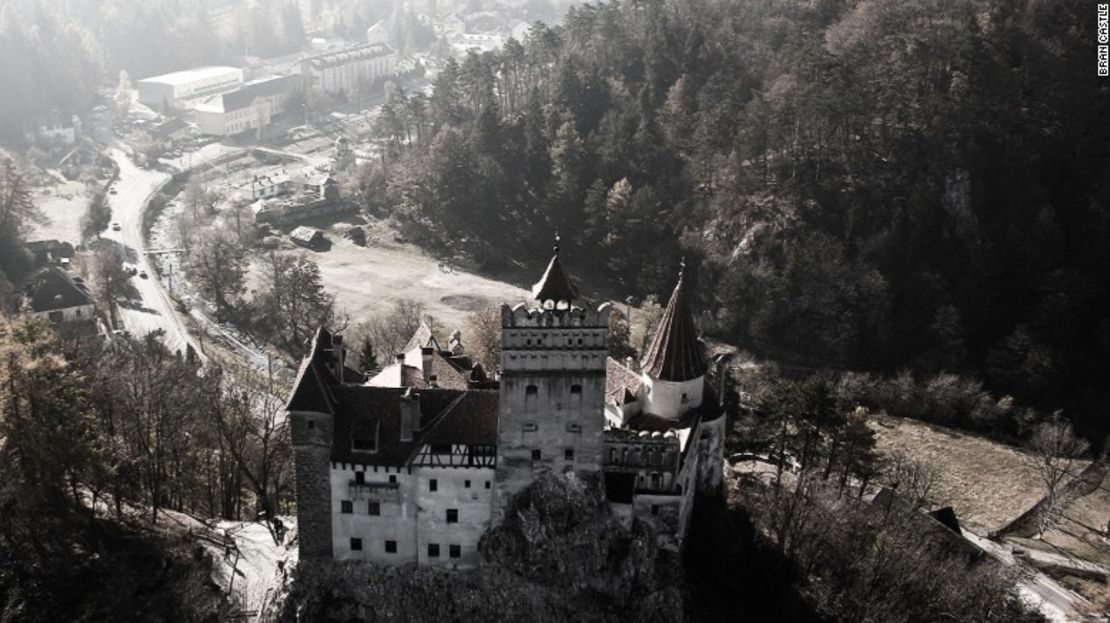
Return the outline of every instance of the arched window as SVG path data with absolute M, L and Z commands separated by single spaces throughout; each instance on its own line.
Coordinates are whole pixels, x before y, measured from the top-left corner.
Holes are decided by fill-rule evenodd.
M 582 386 L 578 384 L 571 385 L 571 390 L 570 409 L 577 409 L 581 407 L 582 399 Z

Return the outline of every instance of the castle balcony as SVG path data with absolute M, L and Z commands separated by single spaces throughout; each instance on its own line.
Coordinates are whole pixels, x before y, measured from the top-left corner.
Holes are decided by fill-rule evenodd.
M 356 500 L 391 503 L 401 503 L 400 487 L 399 483 L 379 483 L 371 482 L 359 483 L 352 480 L 349 483 L 349 499 Z

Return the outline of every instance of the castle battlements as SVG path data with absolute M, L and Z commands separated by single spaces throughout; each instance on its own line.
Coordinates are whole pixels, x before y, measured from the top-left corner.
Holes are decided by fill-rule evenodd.
M 533 288 L 533 304 L 502 305 L 500 376 L 495 380 L 469 362 L 456 335 L 451 351 L 441 350 L 430 328 L 422 325 L 396 363 L 369 380 L 346 367 L 343 340 L 321 328 L 302 367 L 287 406 L 295 455 L 298 528 L 302 556 L 468 567 L 480 563 L 479 543 L 486 531 L 502 522 L 512 499 L 544 473 L 565 474 L 603 487 L 611 508 L 623 525 L 646 522 L 662 547 L 679 548 L 687 532 L 695 492 L 720 489 L 724 428 L 716 393 L 705 387 L 704 362 L 680 279 L 644 365 L 629 367 L 608 357 L 609 302 L 592 309 L 574 304 L 578 292 L 561 265 L 557 249 L 540 281 Z

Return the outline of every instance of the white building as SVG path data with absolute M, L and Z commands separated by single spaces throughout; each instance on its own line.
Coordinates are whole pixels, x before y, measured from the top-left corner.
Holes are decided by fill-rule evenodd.
M 95 305 L 86 287 L 63 269 L 56 266 L 46 266 L 33 273 L 27 281 L 24 291 L 25 300 L 32 316 L 56 323 L 86 321 L 93 321 L 95 317 Z
M 398 53 L 386 44 L 378 42 L 365 44 L 308 57 L 301 61 L 301 73 L 308 86 L 329 93 L 344 93 L 349 95 L 355 93 L 359 88 L 372 83 L 376 80 L 396 73 Z
M 244 82 L 244 73 L 242 69 L 225 66 L 205 66 L 182 71 L 156 76 L 140 80 L 136 83 L 139 101 L 144 104 L 153 108 L 162 109 L 167 105 L 176 108 L 186 108 L 189 101 L 236 88 Z
M 232 91 L 210 97 L 203 102 L 195 106 L 195 123 L 202 134 L 221 136 L 229 136 L 252 130 L 256 131 L 269 125 L 273 117 L 285 111 L 285 106 L 291 94 L 299 88 L 299 80 L 294 76 L 276 76 L 246 83 Z

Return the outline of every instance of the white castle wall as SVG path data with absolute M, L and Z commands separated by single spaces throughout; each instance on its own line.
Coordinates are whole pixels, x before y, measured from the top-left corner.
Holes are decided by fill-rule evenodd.
M 332 508 L 333 555 L 338 560 L 356 559 L 388 564 L 401 564 L 415 562 L 464 568 L 475 565 L 479 559 L 477 547 L 481 535 L 489 526 L 494 474 L 493 468 L 418 467 L 403 469 L 333 464 L 330 475 Z M 367 513 L 369 501 L 379 502 L 381 515 L 374 516 Z M 439 544 L 439 558 L 428 558 L 429 543 Z M 458 510 L 458 523 L 447 523 L 447 509 Z M 356 471 L 364 471 L 366 485 L 353 485 Z M 352 551 L 351 537 L 362 539 L 362 551 Z M 397 541 L 397 553 L 386 552 L 386 540 Z M 353 513 L 342 513 L 343 500 L 353 501 Z M 459 545 L 461 554 L 459 558 L 450 557 L 450 545 Z M 390 476 L 396 479 L 396 487 L 389 487 Z M 435 479 L 437 491 L 431 491 L 430 481 Z
M 699 377 L 687 381 L 675 382 L 653 379 L 647 373 L 643 374 L 644 392 L 642 398 L 644 411 L 651 414 L 670 419 L 677 419 L 688 410 L 700 406 L 702 402 L 704 383 L 704 377 Z

